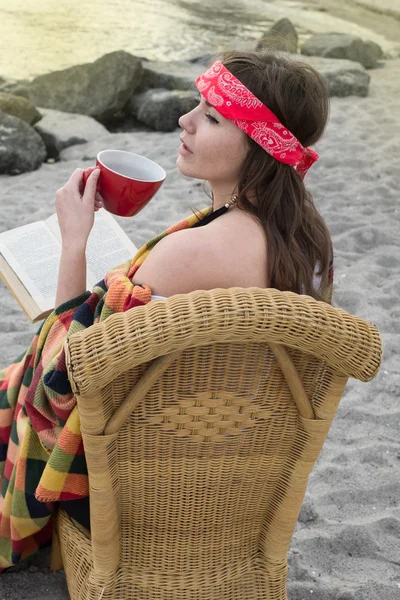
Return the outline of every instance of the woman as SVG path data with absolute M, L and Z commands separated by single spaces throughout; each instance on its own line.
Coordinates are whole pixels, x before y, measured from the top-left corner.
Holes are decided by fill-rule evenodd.
M 317 299 L 329 299 L 332 274 L 330 235 L 302 181 L 306 171 L 319 156 L 310 148 L 322 135 L 328 117 L 328 95 L 322 78 L 310 67 L 268 54 L 230 52 L 195 81 L 201 96 L 199 105 L 179 120 L 182 132 L 177 166 L 183 175 L 208 181 L 212 191 L 213 206 L 175 225 L 143 247 L 131 263 L 113 270 L 90 293 L 85 291 L 86 271 L 85 249 L 96 211 L 101 205 L 101 197 L 95 192 L 99 169 L 92 172 L 82 193 L 83 170 L 76 170 L 66 185 L 57 192 L 56 204 L 63 241 L 57 295 L 57 308 L 43 324 L 27 353 L 2 373 L 0 404 L 0 439 L 6 459 L 0 501 L 0 568 L 6 568 L 48 542 L 51 537 L 51 516 L 55 502 L 62 502 L 65 510 L 88 527 L 88 488 L 75 399 L 70 388 L 66 372 L 63 343 L 68 335 L 116 312 L 129 309 L 155 298 L 202 289 L 241 287 L 268 287 L 308 294 Z

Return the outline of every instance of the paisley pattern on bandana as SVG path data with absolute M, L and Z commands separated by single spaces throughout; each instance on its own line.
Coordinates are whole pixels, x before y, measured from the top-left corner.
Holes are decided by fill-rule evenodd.
M 213 105 L 214 107 L 221 106 L 224 104 L 224 98 L 220 95 L 216 93 L 215 88 L 214 86 L 208 90 L 209 103 Z
M 248 133 L 249 123 L 247 121 L 239 119 L 232 119 L 233 123 L 248 135 L 251 135 Z
M 258 98 L 223 65 L 221 61 L 216 61 L 204 74 L 197 78 L 196 85 L 199 91 L 212 106 L 225 118 L 230 120 L 272 156 L 277 160 L 294 167 L 303 179 L 311 165 L 320 157 L 312 148 L 304 148 L 300 142 Z
M 251 122 L 252 130 L 250 135 L 257 143 L 263 147 L 268 144 L 268 152 L 276 158 L 285 159 L 288 153 L 296 149 L 298 141 L 288 130 L 283 130 L 276 131 L 276 129 L 269 127 L 269 124 L 265 122 Z
M 240 106 L 245 106 L 248 108 L 258 108 L 263 106 L 262 102 L 257 98 L 240 82 L 229 72 L 225 73 L 222 73 L 219 82 L 220 87 L 225 93 L 226 97 L 230 98 L 235 103 Z M 231 105 L 227 103 L 229 107 Z
M 197 87 L 200 93 L 204 92 L 210 86 L 210 82 L 200 81 L 199 80 Z

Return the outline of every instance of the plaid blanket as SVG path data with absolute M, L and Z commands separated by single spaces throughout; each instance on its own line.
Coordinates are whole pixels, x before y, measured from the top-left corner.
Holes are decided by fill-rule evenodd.
M 116 312 L 122 312 L 150 302 L 152 293 L 148 286 L 134 285 L 131 280 L 154 246 L 168 234 L 191 227 L 213 210 L 209 207 L 179 222 L 145 244 L 132 260 L 111 270 L 92 290 L 56 308 L 42 324 L 26 352 L 0 374 L 0 573 L 50 542 L 52 535 L 52 516 L 56 502 L 81 499 L 89 495 L 88 478 L 76 401 L 68 379 L 64 349 L 65 340 L 71 335 L 105 319 Z M 330 285 L 334 270 L 331 264 Z M 331 284 L 328 293 L 330 300 Z
M 89 495 L 88 478 L 76 402 L 67 375 L 64 347 L 64 342 L 70 335 L 112 315 L 148 303 L 151 299 L 151 289 L 147 286 L 134 285 L 131 280 L 153 247 L 165 236 L 192 226 L 213 210 L 209 207 L 179 222 L 145 244 L 132 260 L 111 270 L 92 290 L 56 308 L 42 324 L 26 352 L 0 374 L 0 572 L 49 543 L 52 535 L 51 517 L 57 501 L 80 499 Z

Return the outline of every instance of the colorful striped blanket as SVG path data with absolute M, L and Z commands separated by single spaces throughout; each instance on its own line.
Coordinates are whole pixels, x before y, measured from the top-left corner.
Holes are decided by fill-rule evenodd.
M 131 280 L 153 247 L 163 238 L 171 233 L 191 227 L 213 210 L 209 207 L 179 222 L 145 244 L 132 260 L 109 271 L 104 279 L 88 292 L 56 308 L 42 324 L 26 352 L 0 374 L 0 572 L 49 543 L 52 535 L 52 515 L 57 501 L 78 499 L 88 496 L 88 479 L 76 402 L 68 380 L 63 343 L 70 335 L 112 315 L 148 303 L 151 299 L 151 289 L 147 286 L 134 285 Z
M 88 292 L 56 308 L 42 324 L 26 352 L 0 374 L 0 573 L 50 542 L 52 535 L 52 517 L 56 502 L 81 499 L 88 496 L 88 478 L 76 402 L 68 379 L 63 342 L 71 335 L 105 319 L 116 312 L 122 312 L 151 301 L 151 290 L 148 286 L 134 285 L 131 280 L 154 246 L 163 238 L 171 233 L 191 227 L 211 212 L 211 206 L 179 222 L 145 244 L 132 260 L 109 271 L 104 279 L 95 286 L 92 292 Z

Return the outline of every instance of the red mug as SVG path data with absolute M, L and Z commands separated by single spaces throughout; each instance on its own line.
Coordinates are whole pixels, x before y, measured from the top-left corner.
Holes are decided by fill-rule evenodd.
M 164 169 L 156 163 L 143 156 L 125 151 L 108 149 L 101 151 L 96 157 L 96 166 L 100 168 L 100 174 L 96 189 L 102 194 L 104 208 L 109 212 L 116 215 L 127 217 L 133 216 L 143 209 L 160 188 L 166 177 Z M 85 170 L 83 177 L 83 185 L 85 186 L 89 175 L 96 167 L 91 167 Z

